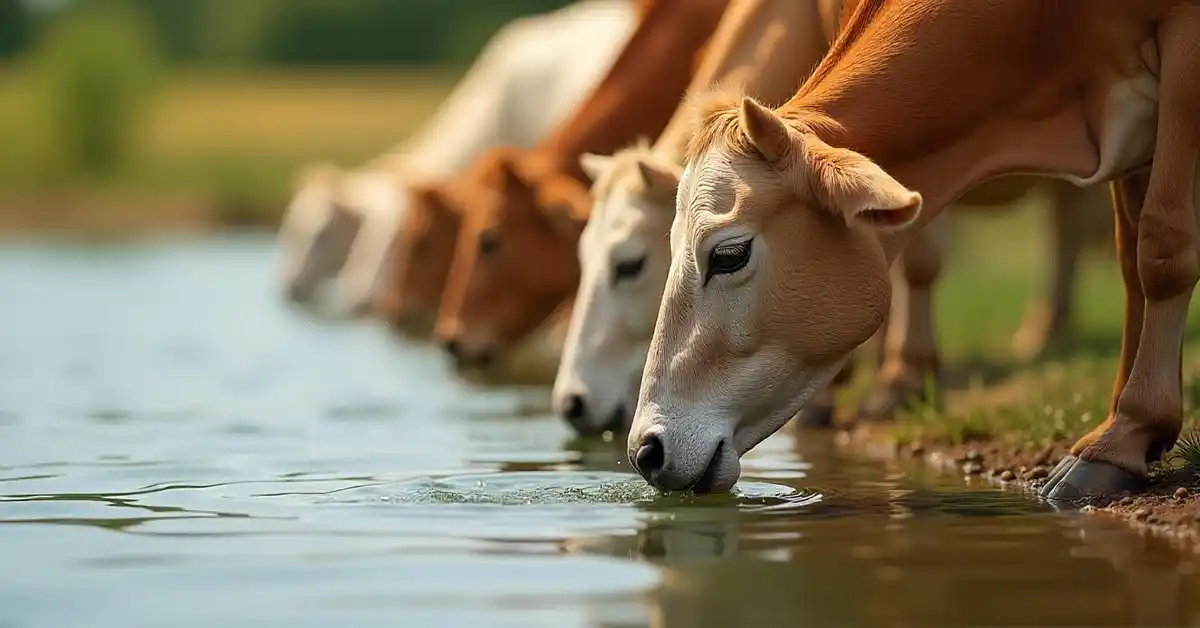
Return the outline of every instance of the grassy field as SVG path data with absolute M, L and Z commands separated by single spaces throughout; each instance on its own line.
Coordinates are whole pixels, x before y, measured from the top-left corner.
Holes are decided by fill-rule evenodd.
M 1123 287 L 1112 251 L 1097 246 L 1085 256 L 1075 301 L 1076 343 L 1056 355 L 1030 363 L 1012 359 L 1008 341 L 1020 324 L 1022 312 L 1047 278 L 1045 241 L 1039 208 L 1024 208 L 999 214 L 964 217 L 957 226 L 953 256 L 935 298 L 937 330 L 945 356 L 941 405 L 925 404 L 900 415 L 894 424 L 860 426 L 847 435 L 874 454 L 922 457 L 940 467 L 1028 489 L 1042 482 L 1078 439 L 1107 417 L 1117 363 L 1123 314 Z M 1192 307 L 1183 350 L 1184 426 L 1180 441 L 1159 463 L 1151 466 L 1151 480 L 1144 493 L 1092 500 L 1090 512 L 1103 512 L 1170 537 L 1197 541 L 1191 546 L 1200 550 L 1200 324 L 1198 308 Z M 863 374 L 843 396 L 850 403 L 869 385 L 869 374 Z
M 133 160 L 118 173 L 103 180 L 46 180 L 30 169 L 28 156 L 36 153 L 43 143 L 26 100 L 23 77 L 15 71 L 0 72 L 0 137 L 6 137 L 6 149 L 0 152 L 0 229 L 42 228 L 83 229 L 99 224 L 135 229 L 172 221 L 217 226 L 232 223 L 273 224 L 288 197 L 293 176 L 299 167 L 316 159 L 350 166 L 374 156 L 402 140 L 427 118 L 452 86 L 456 75 L 439 71 L 319 71 L 228 74 L 183 73 L 172 75 L 156 98 L 139 129 Z
M 1042 293 L 1042 284 L 1048 279 L 1043 208 L 1027 207 L 1008 212 L 965 216 L 956 224 L 952 259 L 936 294 L 936 324 L 946 360 L 945 404 L 939 408 L 924 406 L 901 417 L 893 433 L 900 443 L 920 442 L 937 447 L 1003 440 L 1014 442 L 1068 445 L 1106 417 L 1118 354 L 1123 313 L 1123 287 L 1112 251 L 1098 246 L 1086 253 L 1075 301 L 1076 342 L 1068 350 L 1033 363 L 1013 360 L 1009 344 L 1027 304 Z M 1189 433 L 1200 414 L 1200 308 L 1193 308 L 1184 351 L 1185 419 Z M 847 396 L 852 398 L 862 390 L 864 376 Z

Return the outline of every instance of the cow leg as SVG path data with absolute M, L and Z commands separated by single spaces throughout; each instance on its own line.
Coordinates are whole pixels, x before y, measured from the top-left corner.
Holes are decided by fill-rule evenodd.
M 1092 205 L 1097 196 L 1093 189 L 1081 189 L 1067 182 L 1051 180 L 1048 184 L 1053 205 L 1048 209 L 1051 221 L 1053 269 L 1048 293 L 1044 299 L 1036 301 L 1027 309 L 1020 328 L 1013 336 L 1012 344 L 1015 355 L 1020 359 L 1031 360 L 1070 343 L 1071 310 L 1074 298 L 1078 261 L 1086 240 L 1086 230 L 1082 228 L 1100 209 Z
M 1107 494 L 1140 487 L 1148 476 L 1148 463 L 1157 460 L 1174 445 L 1182 426 L 1182 345 L 1190 301 L 1200 274 L 1200 239 L 1197 222 L 1197 208 L 1200 186 L 1200 91 L 1192 80 L 1200 71 L 1200 6 L 1182 5 L 1161 23 L 1158 40 L 1161 62 L 1157 140 L 1150 173 L 1130 177 L 1120 185 L 1117 207 L 1118 236 L 1123 269 L 1136 259 L 1136 282 L 1126 279 L 1127 293 L 1133 284 L 1139 284 L 1144 308 L 1137 342 L 1128 337 L 1139 330 L 1127 319 L 1122 357 L 1122 373 L 1128 373 L 1108 419 L 1094 431 L 1078 441 L 1041 491 L 1049 499 L 1071 499 L 1093 494 Z M 1127 242 L 1134 238 L 1133 256 Z
M 1181 428 L 1182 402 L 1181 359 L 1183 336 L 1191 296 L 1200 274 L 1200 249 L 1197 242 L 1197 198 L 1200 194 L 1200 113 L 1200 91 L 1191 80 L 1200 72 L 1200 7 L 1188 5 L 1177 8 L 1160 26 L 1161 83 L 1157 141 L 1149 179 L 1140 181 L 1145 201 L 1139 212 L 1131 206 L 1136 236 L 1137 275 L 1144 298 L 1143 322 L 1125 384 L 1109 418 L 1095 431 L 1081 439 L 1042 493 L 1051 498 L 1110 492 L 1123 486 L 1140 484 L 1147 474 L 1147 463 L 1157 459 L 1174 444 Z
M 940 274 L 944 248 L 948 239 L 948 219 L 944 216 L 934 220 L 915 236 L 892 271 L 893 299 L 882 341 L 884 355 L 872 391 L 860 411 L 862 418 L 880 420 L 893 418 L 896 411 L 909 408 L 915 403 L 937 400 L 928 399 L 927 377 L 938 374 L 940 366 L 940 353 L 937 345 L 933 321 L 933 285 Z
M 1042 495 L 1051 499 L 1068 499 L 1081 497 L 1096 489 L 1119 488 L 1124 491 L 1137 488 L 1136 477 L 1104 465 L 1099 467 L 1078 457 L 1110 433 L 1106 440 L 1120 440 L 1115 429 L 1120 413 L 1121 400 L 1134 366 L 1143 334 L 1147 303 L 1138 270 L 1139 251 L 1138 224 L 1149 181 L 1145 175 L 1138 175 L 1113 184 L 1113 198 L 1116 248 L 1125 289 L 1125 310 L 1121 352 L 1110 405 L 1109 417 L 1099 426 L 1076 443 L 1071 454 L 1061 461 L 1041 490 Z M 1134 467 L 1144 469 L 1145 461 L 1141 459 Z

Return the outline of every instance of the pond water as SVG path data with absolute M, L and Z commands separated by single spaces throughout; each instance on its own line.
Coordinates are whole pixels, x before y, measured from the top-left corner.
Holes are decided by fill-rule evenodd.
M 827 434 L 777 434 L 748 456 L 745 475 L 734 496 L 692 498 L 657 495 L 629 471 L 620 443 L 578 442 L 549 412 L 546 388 L 482 388 L 454 379 L 432 347 L 399 342 L 375 324 L 316 324 L 281 304 L 274 280 L 274 252 L 267 236 L 227 237 L 116 246 L 16 243 L 0 246 L 0 613 L 0 626 L 335 626 L 500 626 L 527 627 L 886 625 L 1198 625 L 1200 589 L 1192 558 L 1103 520 L 1053 511 L 1027 498 L 924 469 L 853 459 L 839 452 Z

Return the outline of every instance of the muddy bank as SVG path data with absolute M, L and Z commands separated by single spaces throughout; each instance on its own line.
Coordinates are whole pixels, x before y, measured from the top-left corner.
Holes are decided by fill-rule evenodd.
M 1069 453 L 1076 438 L 1057 435 L 1042 439 L 1030 439 L 1014 433 L 999 434 L 966 442 L 945 442 L 935 438 L 910 440 L 895 424 L 844 424 L 839 428 L 838 441 L 841 446 L 879 458 L 901 458 L 920 459 L 945 472 L 980 478 L 1007 489 L 1026 492 L 1031 499 L 1037 499 L 1036 492 L 1060 460 Z M 1075 504 L 1088 514 L 1119 518 L 1141 530 L 1162 535 L 1181 542 L 1194 551 L 1200 551 L 1200 474 L 1186 461 L 1170 459 L 1153 467 L 1149 484 L 1144 492 L 1137 494 L 1126 493 L 1116 498 L 1099 498 Z

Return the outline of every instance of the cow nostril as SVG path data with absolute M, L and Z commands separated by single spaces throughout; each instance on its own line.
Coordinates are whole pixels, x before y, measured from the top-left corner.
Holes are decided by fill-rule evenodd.
M 490 368 L 496 361 L 496 354 L 495 350 L 489 347 L 482 350 L 480 352 L 473 360 L 476 365 L 481 368 Z
M 658 436 L 652 435 L 645 439 L 635 455 L 634 465 L 640 473 L 646 476 L 662 469 L 665 461 L 665 450 L 661 440 Z
M 561 409 L 561 412 L 564 418 L 573 422 L 578 421 L 584 418 L 586 414 L 586 405 L 582 395 L 572 394 L 566 398 Z
M 457 360 L 461 357 L 461 344 L 456 340 L 445 340 L 442 345 L 444 350 L 454 359 Z
M 292 282 L 287 287 L 285 292 L 287 299 L 295 303 L 305 304 L 312 301 L 315 291 L 309 285 L 298 282 Z

